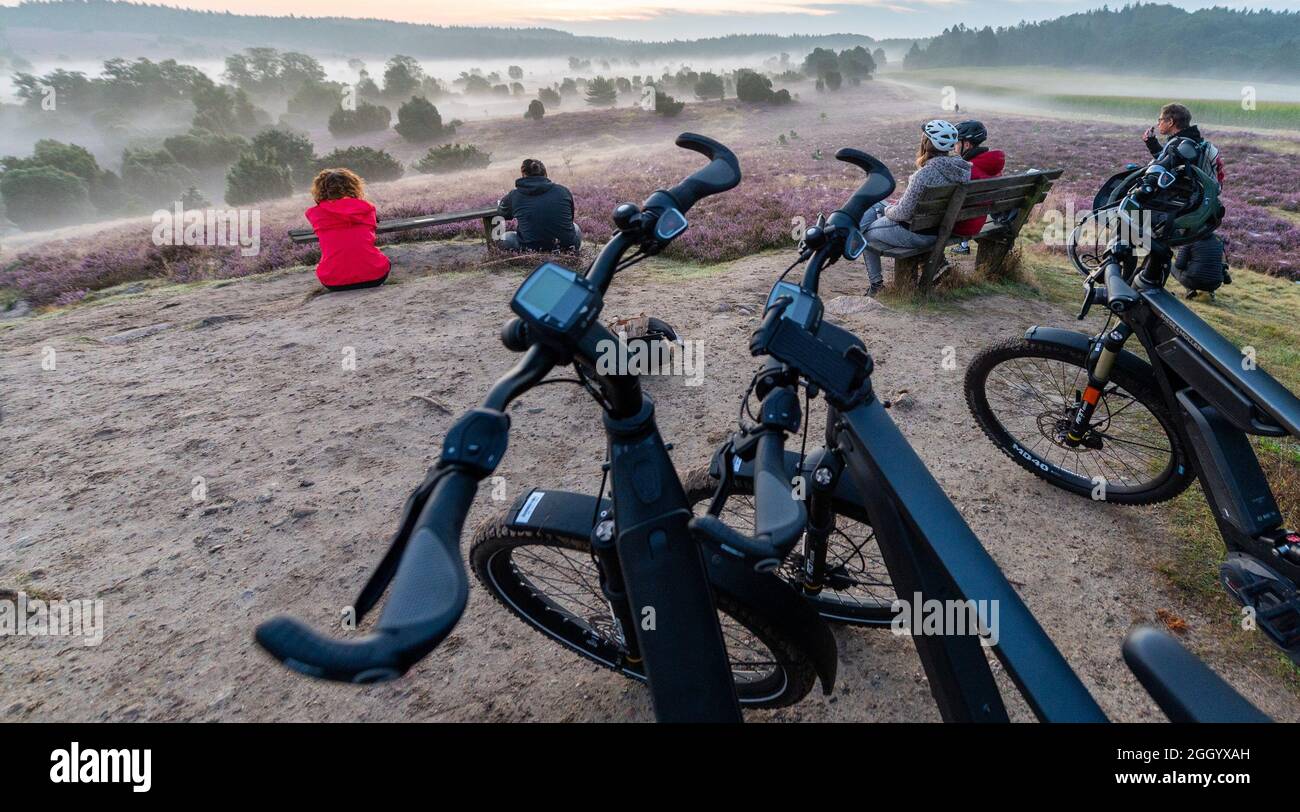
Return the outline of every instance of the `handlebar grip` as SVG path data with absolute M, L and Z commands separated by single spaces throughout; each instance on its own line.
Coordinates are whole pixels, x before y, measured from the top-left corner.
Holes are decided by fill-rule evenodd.
M 695 133 L 682 133 L 675 141 L 677 146 L 703 154 L 710 159 L 710 163 L 667 191 L 676 202 L 678 209 L 684 213 L 702 198 L 727 191 L 737 186 L 742 178 L 738 160 L 731 150 L 717 141 Z
M 391 595 L 372 634 L 358 640 L 340 640 L 324 635 L 299 620 L 283 615 L 259 625 L 254 638 L 266 651 L 287 666 L 309 676 L 360 684 L 397 678 L 436 647 L 449 634 L 463 613 L 468 597 L 467 573 L 459 552 L 460 534 L 477 489 L 477 479 L 468 472 L 452 469 L 438 482 L 423 508 L 394 577 Z
M 840 210 L 851 218 L 853 226 L 857 227 L 868 209 L 877 203 L 888 198 L 895 191 L 896 182 L 889 170 L 881 161 L 866 153 L 852 148 L 843 148 L 836 152 L 835 159 L 856 165 L 869 175 L 859 188 Z
M 754 483 L 755 519 L 755 535 L 750 537 L 728 526 L 715 516 L 709 515 L 692 518 L 688 527 L 696 538 L 711 544 L 734 556 L 753 560 L 756 571 L 775 570 L 801 536 L 806 522 L 806 511 L 803 502 L 793 497 L 784 464 L 784 434 L 778 431 L 769 431 L 759 438 L 755 461 Z
M 1107 306 L 1113 312 L 1119 314 L 1125 312 L 1138 303 L 1138 295 L 1134 288 L 1123 278 L 1123 269 L 1119 263 L 1113 260 L 1106 265 L 1104 277 L 1107 295 Z

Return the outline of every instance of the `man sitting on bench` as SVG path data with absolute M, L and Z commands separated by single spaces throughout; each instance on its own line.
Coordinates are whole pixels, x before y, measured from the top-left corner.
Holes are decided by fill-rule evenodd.
M 956 125 L 960 140 L 958 146 L 959 155 L 971 164 L 971 180 L 994 178 L 1000 176 L 1005 166 L 1005 153 L 999 150 L 992 150 L 982 145 L 988 138 L 987 129 L 979 120 L 966 120 Z M 978 235 L 985 224 L 987 217 L 981 216 L 958 222 L 953 229 L 953 235 L 966 238 Z M 963 238 L 958 247 L 954 249 L 954 253 L 963 254 L 970 254 L 969 240 Z
M 512 251 L 536 251 L 577 250 L 581 244 L 581 232 L 574 220 L 574 204 L 572 195 L 566 187 L 552 182 L 547 176 L 545 167 L 541 161 L 532 158 L 522 161 L 521 176 L 515 183 L 515 188 L 498 202 L 498 215 L 507 220 L 516 219 L 516 230 L 505 232 L 497 242 L 499 247 Z

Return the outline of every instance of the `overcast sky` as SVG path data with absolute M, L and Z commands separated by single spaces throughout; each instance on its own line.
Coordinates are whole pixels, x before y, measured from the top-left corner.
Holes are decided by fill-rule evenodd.
M 449 0 L 312 0 L 156 0 L 168 5 L 251 14 L 369 17 L 448 25 L 545 26 L 580 33 L 635 39 L 686 39 L 736 33 L 862 33 L 878 38 L 928 36 L 959 22 L 969 26 L 1012 25 L 1022 20 L 1042 20 L 1103 5 L 1085 0 L 868 0 L 848 3 L 837 0 L 664 0 L 663 4 L 645 0 L 474 0 L 460 3 Z M 1235 8 L 1259 8 L 1262 4 L 1232 0 L 1184 0 L 1172 4 L 1191 9 L 1220 5 Z M 1262 6 L 1280 10 L 1300 10 L 1300 0 L 1268 0 Z M 5 5 L 15 5 L 19 0 L 0 0 Z

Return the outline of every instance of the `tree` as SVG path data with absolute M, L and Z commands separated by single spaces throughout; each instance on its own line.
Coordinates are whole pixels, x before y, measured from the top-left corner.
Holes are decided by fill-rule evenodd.
M 360 101 L 352 111 L 339 107 L 329 116 L 328 127 L 331 134 L 337 136 L 350 136 L 385 130 L 390 126 L 392 116 L 389 108 Z
M 773 92 L 771 80 L 766 77 L 751 70 L 742 70 L 737 73 L 736 84 L 736 96 L 741 101 L 755 103 L 770 103 L 781 104 L 788 103 L 792 100 L 789 91 L 783 90 Z
M 383 78 L 384 84 L 383 91 L 384 95 L 390 98 L 401 98 L 411 95 L 419 86 L 424 74 L 417 60 L 410 56 L 396 55 L 387 61 Z
M 702 100 L 717 99 L 722 100 L 725 96 L 725 83 L 721 77 L 711 72 L 702 72 L 694 86 L 694 92 L 697 98 Z
M 841 51 L 838 58 L 838 72 L 852 80 L 858 80 L 870 77 L 878 67 L 870 52 L 860 45 L 854 48 Z
M 259 161 L 287 168 L 292 181 L 296 184 L 303 186 L 309 185 L 314 176 L 314 145 L 306 136 L 283 129 L 268 129 L 255 136 L 250 145 L 252 153 Z
M 179 199 L 186 189 L 197 181 L 192 171 L 181 165 L 171 153 L 165 149 L 152 150 L 127 148 L 123 153 L 122 166 L 122 186 L 134 203 L 147 208 L 169 206 Z
M 248 148 L 249 142 L 241 136 L 219 134 L 200 129 L 191 129 L 188 133 L 171 136 L 163 141 L 164 148 L 182 165 L 195 170 L 202 170 L 228 166 L 236 160 L 242 151 Z
M 405 140 L 418 143 L 435 140 L 443 134 L 444 130 L 441 117 L 436 107 L 423 97 L 414 96 L 399 108 L 397 117 L 398 121 L 394 128 Z
M 376 182 L 394 180 L 401 177 L 403 173 L 403 165 L 386 151 L 360 146 L 353 146 L 345 149 L 337 149 L 317 160 L 317 171 L 329 168 L 347 168 L 355 172 L 369 182 Z
M 542 88 L 538 94 L 538 99 L 546 105 L 552 107 L 556 107 L 561 105 L 562 101 L 560 94 L 552 88 Z
M 832 91 L 836 91 L 841 88 L 843 79 L 842 75 L 837 71 L 829 71 L 824 77 L 825 86 Z
M 589 105 L 600 107 L 606 107 L 616 105 L 618 93 L 617 87 L 614 81 L 599 76 L 589 82 L 586 93 L 586 100 Z
M 815 78 L 824 78 L 827 73 L 837 70 L 839 66 L 838 58 L 833 50 L 817 47 L 805 57 L 802 68 L 805 74 Z
M 525 118 L 537 121 L 541 121 L 545 114 L 545 106 L 542 101 L 536 99 L 531 101 L 527 110 L 524 115 Z
M 340 105 L 345 86 L 340 83 L 326 82 L 304 82 L 287 102 L 287 112 L 291 115 L 315 118 L 327 116 Z
M 513 80 L 519 80 L 523 78 L 524 74 L 522 67 L 514 65 L 508 66 L 508 76 Z
M 87 219 L 93 213 L 85 184 L 77 175 L 49 166 L 33 167 L 7 170 L 0 178 L 0 195 L 3 199 L 8 219 L 23 229 L 32 230 L 69 224 Z
M 241 205 L 290 196 L 293 191 L 293 181 L 287 166 L 260 159 L 253 151 L 244 153 L 229 169 L 226 175 L 225 201 L 231 205 Z
M 877 48 L 872 53 L 873 60 L 878 67 L 882 68 L 886 66 L 888 61 L 885 51 L 881 48 Z

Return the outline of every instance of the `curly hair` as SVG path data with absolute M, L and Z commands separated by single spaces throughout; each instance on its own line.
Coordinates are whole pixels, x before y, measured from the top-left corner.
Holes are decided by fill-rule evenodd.
M 365 182 L 360 176 L 346 168 L 327 168 L 318 173 L 312 182 L 311 191 L 312 196 L 316 203 L 328 200 L 347 198 L 354 198 L 365 199 Z

